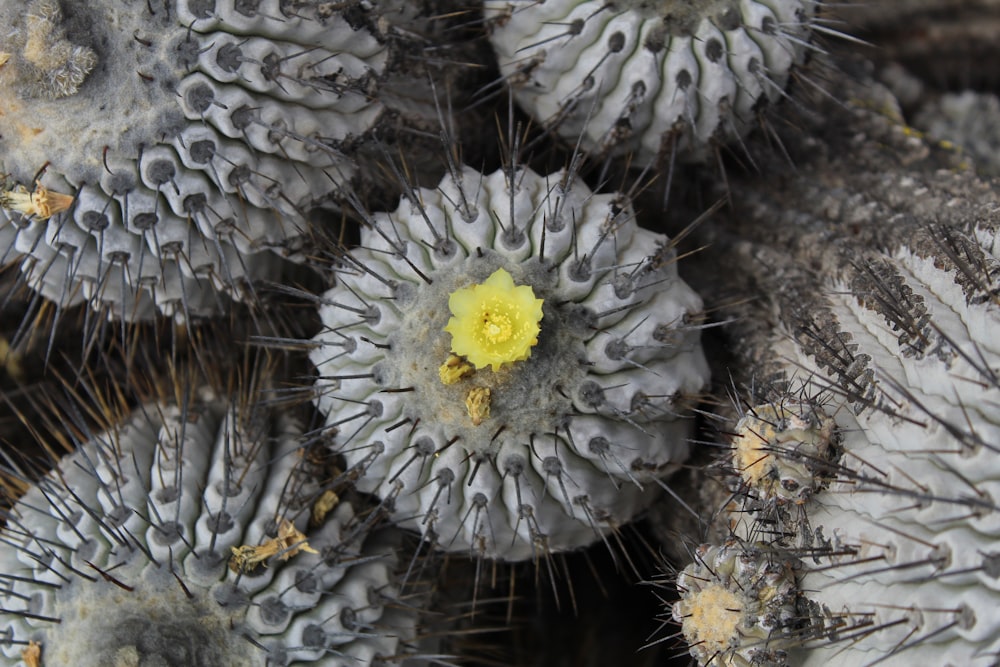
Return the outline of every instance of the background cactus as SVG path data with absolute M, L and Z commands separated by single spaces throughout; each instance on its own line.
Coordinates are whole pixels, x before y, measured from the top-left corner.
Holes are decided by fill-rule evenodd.
M 1000 390 L 995 371 L 1000 359 L 994 334 L 998 322 L 997 192 L 993 184 L 979 180 L 952 149 L 928 144 L 889 116 L 867 111 L 867 105 L 892 99 L 872 86 L 867 99 L 839 115 L 847 131 L 828 132 L 823 142 L 812 139 L 797 169 L 763 179 L 729 180 L 735 216 L 728 231 L 714 233 L 715 243 L 704 259 L 742 268 L 737 274 L 716 273 L 718 293 L 756 297 L 731 307 L 744 315 L 733 327 L 743 367 L 770 406 L 751 410 L 777 432 L 788 422 L 778 416 L 805 400 L 816 424 L 834 422 L 825 432 L 841 439 L 839 459 L 806 452 L 812 477 L 824 483 L 806 496 L 770 503 L 742 478 L 737 514 L 728 519 L 741 539 L 766 542 L 781 562 L 798 562 L 798 587 L 808 605 L 764 643 L 789 650 L 790 665 L 904 665 L 916 660 L 939 665 L 992 664 L 996 656 L 994 540 L 997 517 L 995 468 Z M 788 468 L 804 451 L 797 447 L 769 450 Z M 733 444 L 738 455 L 746 436 L 740 427 Z M 749 467 L 743 456 L 734 467 L 744 474 Z M 742 326 L 752 314 L 756 327 Z
M 369 537 L 373 520 L 356 516 L 350 502 L 325 503 L 332 480 L 321 465 L 300 456 L 300 428 L 292 417 L 272 415 L 246 395 L 221 400 L 209 389 L 180 384 L 181 402 L 147 403 L 124 422 L 81 443 L 48 475 L 34 483 L 8 513 L 2 537 L 3 665 L 211 665 L 366 664 L 402 653 L 415 636 L 416 612 L 405 612 L 397 602 L 394 545 L 382 536 Z M 7 482 L 29 483 L 17 471 L 7 470 Z
M 64 306 L 83 301 L 129 319 L 149 317 L 156 311 L 185 317 L 220 311 L 218 292 L 240 299 L 251 297 L 253 281 L 278 278 L 278 263 L 272 253 L 288 256 L 298 252 L 310 209 L 327 202 L 349 184 L 356 169 L 349 155 L 385 112 L 376 92 L 390 55 L 387 27 L 364 3 L 348 3 L 336 9 L 320 2 L 217 3 L 213 0 L 129 1 L 61 4 L 55 0 L 3 3 L 0 17 L 10 29 L 4 40 L 0 81 L 7 101 L 0 122 L 0 145 L 10 193 L 3 199 L 7 260 L 22 252 L 27 283 Z M 65 197 L 57 208 L 24 205 L 16 195 L 44 192 Z
M 916 126 L 926 131 L 931 138 L 955 144 L 962 149 L 975 164 L 977 170 L 982 176 L 993 177 L 1000 175 L 1000 101 L 996 95 L 965 91 L 961 93 L 945 94 L 921 107 L 914 120 Z
M 586 0 L 486 0 L 486 17 L 491 23 L 491 40 L 500 62 L 501 71 L 519 104 L 542 125 L 582 148 L 603 155 L 631 154 L 638 167 L 673 159 L 675 154 L 685 160 L 704 160 L 720 145 L 741 137 L 757 124 L 763 107 L 780 99 L 791 69 L 805 58 L 817 3 L 813 0 L 677 2 L 601 2 Z

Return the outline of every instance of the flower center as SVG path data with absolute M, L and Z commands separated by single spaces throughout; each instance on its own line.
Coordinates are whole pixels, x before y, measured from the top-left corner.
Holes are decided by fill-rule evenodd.
M 506 342 L 512 336 L 512 329 L 510 318 L 506 315 L 494 312 L 486 311 L 483 316 L 484 325 L 482 330 L 483 334 L 490 343 L 495 344 Z

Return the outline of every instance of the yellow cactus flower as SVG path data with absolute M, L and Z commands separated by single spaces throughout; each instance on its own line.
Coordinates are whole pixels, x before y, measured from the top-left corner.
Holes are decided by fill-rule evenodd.
M 452 316 L 444 329 L 452 335 L 452 353 L 466 357 L 477 369 L 490 365 L 495 372 L 505 363 L 528 359 L 539 335 L 543 300 L 536 298 L 530 285 L 515 286 L 511 275 L 505 269 L 497 269 L 484 283 L 457 290 L 450 295 L 449 306 Z

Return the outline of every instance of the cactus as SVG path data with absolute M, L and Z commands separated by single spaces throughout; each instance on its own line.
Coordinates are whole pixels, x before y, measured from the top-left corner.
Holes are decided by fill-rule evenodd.
M 686 161 L 698 161 L 712 155 L 717 146 L 742 137 L 757 124 L 762 108 L 780 99 L 791 69 L 804 60 L 817 3 L 813 0 L 714 0 L 706 2 L 671 2 L 571 0 L 486 0 L 486 17 L 492 24 L 491 38 L 504 76 L 520 105 L 533 117 L 565 139 L 601 156 L 630 154 L 635 165 L 642 166 L 677 156 Z
M 686 458 L 691 424 L 687 410 L 708 379 L 699 340 L 701 299 L 677 276 L 674 251 L 665 237 L 637 228 L 629 201 L 622 195 L 598 195 L 566 171 L 543 177 L 526 168 L 515 167 L 484 175 L 467 167 L 444 179 L 436 190 L 413 191 L 393 213 L 368 215 L 359 247 L 341 257 L 336 286 L 325 294 L 319 311 L 325 328 L 313 341 L 312 359 L 319 371 L 315 398 L 349 466 L 364 472 L 357 487 L 392 500 L 401 524 L 418 530 L 438 548 L 515 561 L 584 546 L 622 525 L 651 500 L 659 479 Z
M 700 665 L 731 665 L 735 667 L 748 667 L 752 665 L 787 665 L 783 640 L 801 618 L 800 597 L 792 567 L 795 560 L 782 560 L 782 556 L 763 545 L 746 544 L 735 539 L 721 546 L 703 545 L 694 552 L 695 562 L 678 574 L 676 584 L 681 598 L 672 605 L 672 618 L 679 625 L 692 655 Z
M 856 107 L 838 113 L 843 129 L 807 144 L 809 155 L 792 171 L 770 172 L 767 178 L 730 179 L 730 193 L 736 209 L 732 227 L 715 233 L 709 261 L 742 268 L 738 273 L 716 275 L 714 286 L 729 297 L 756 296 L 728 308 L 743 372 L 753 377 L 761 399 L 773 403 L 753 412 L 784 410 L 807 397 L 817 425 L 832 419 L 836 427 L 821 429 L 840 440 L 838 461 L 809 452 L 807 461 L 823 463 L 809 496 L 767 504 L 759 494 L 743 495 L 742 513 L 731 519 L 740 538 L 766 542 L 786 560 L 800 560 L 799 589 L 814 607 L 805 627 L 780 631 L 792 665 L 992 665 L 999 647 L 994 610 L 998 601 L 995 541 L 1000 510 L 996 503 L 996 453 L 1000 443 L 1000 386 L 996 374 L 1000 352 L 994 333 L 1000 326 L 998 244 L 1000 192 L 967 169 L 938 167 L 961 164 L 960 156 L 926 142 L 888 117 Z M 838 143 L 843 136 L 857 151 Z
M 546 643 L 510 636 L 490 661 L 517 665 L 657 662 L 628 632 L 653 614 L 614 595 L 616 565 L 643 569 L 648 522 L 619 533 L 666 485 L 680 502 L 709 516 L 723 504 L 737 511 L 712 526 L 684 526 L 671 536 L 675 552 L 703 541 L 667 608 L 695 662 L 707 665 L 987 665 L 997 661 L 996 434 L 997 191 L 971 173 L 948 128 L 932 141 L 902 123 L 904 106 L 864 81 L 870 64 L 844 58 L 845 71 L 813 69 L 830 17 L 857 18 L 884 58 L 958 82 L 991 83 L 989 68 L 969 66 L 994 54 L 992 0 L 904 0 L 846 8 L 816 0 L 519 1 L 451 2 L 276 0 L 1 0 L 0 84 L 6 94 L 0 104 L 0 254 L 11 263 L 0 302 L 29 386 L 19 387 L 13 363 L 2 376 L 3 491 L 11 491 L 0 539 L 0 664 L 362 664 L 405 661 L 419 642 L 426 662 L 461 662 L 437 638 L 456 633 L 445 619 L 416 629 L 417 596 L 404 596 L 391 572 L 399 542 L 366 531 L 385 514 L 443 552 L 451 584 L 461 563 L 473 604 L 453 607 L 466 622 L 499 627 L 527 615 Z M 252 320 L 271 348 L 309 348 L 319 376 L 310 391 L 325 422 L 298 448 L 299 427 L 245 402 L 196 392 L 174 405 L 146 403 L 124 427 L 99 418 L 103 405 L 63 414 L 81 444 L 47 477 L 36 469 L 9 416 L 54 445 L 33 409 L 51 379 L 77 363 L 59 348 L 75 325 L 61 310 L 79 301 L 124 319 L 119 337 L 84 323 L 83 355 L 104 354 L 127 396 L 159 360 L 214 337 L 199 327 L 125 326 L 158 313 L 186 320 L 217 312 L 279 274 L 293 305 L 264 301 L 228 314 Z M 733 215 L 706 221 L 677 278 L 675 243 L 636 226 L 627 196 L 599 194 L 612 178 L 631 195 L 644 190 L 621 165 L 648 167 L 717 157 L 727 182 L 706 193 L 705 169 L 673 169 L 672 206 L 726 199 Z M 305 215 L 343 196 L 363 220 L 361 235 L 335 247 L 329 289 L 315 312 L 295 311 L 321 276 L 292 285 L 280 259 L 317 259 Z M 704 471 L 686 456 L 698 421 L 725 401 L 704 402 L 703 309 L 719 318 L 716 365 L 742 406 L 718 444 L 721 463 Z M 532 133 L 509 130 L 508 166 L 489 150 L 494 112 L 513 129 L 528 115 L 562 141 L 520 143 Z M 484 578 L 499 586 L 510 571 L 502 619 L 479 614 Z M 480 60 L 489 30 L 503 62 L 499 70 Z M 491 94 L 504 83 L 526 112 L 506 108 Z M 408 570 L 422 583 L 435 568 L 417 553 Z M 686 490 L 666 475 L 687 461 L 693 481 Z M 380 497 L 378 509 L 366 510 L 348 482 Z M 40 295 L 23 305 L 9 286 L 26 283 Z M 536 566 L 504 567 L 483 561 L 533 558 Z M 469 64 L 458 78 L 436 79 L 439 68 Z M 555 596 L 522 594 L 548 577 Z M 428 145 L 477 167 L 457 170 Z M 306 360 L 289 355 L 284 388 Z M 439 47 L 479 30 L 482 36 L 454 50 Z M 570 145 L 590 154 L 605 171 L 588 169 Z M 555 608 L 568 603 L 584 612 L 559 621 Z M 609 548 L 555 557 L 602 539 Z M 59 320 L 45 353 L 31 347 Z M 676 219 L 653 215 L 649 229 L 671 228 Z M 780 123 L 768 108 L 785 96 Z M 328 468 L 305 456 L 323 449 Z M 309 585 L 332 571 L 332 587 Z M 476 117 L 463 113 L 474 90 Z
M 829 3 L 824 13 L 830 20 L 843 25 L 861 40 L 875 47 L 866 50 L 866 55 L 876 61 L 904 67 L 917 74 L 926 83 L 936 88 L 954 91 L 971 90 L 995 90 L 999 81 L 992 68 L 977 67 L 977 63 L 989 62 L 997 57 L 997 43 L 994 36 L 997 29 L 1000 4 L 997 0 L 898 0 L 894 2 L 863 2 Z
M 914 124 L 927 132 L 929 136 L 937 140 L 958 145 L 971 158 L 980 174 L 987 177 L 1000 176 L 1000 159 L 997 152 L 1000 147 L 1000 99 L 995 95 L 966 91 L 959 94 L 947 94 L 922 106 L 914 119 Z
M 242 300 L 252 296 L 251 282 L 277 277 L 277 255 L 293 255 L 306 229 L 306 214 L 348 184 L 355 169 L 346 153 L 380 118 L 383 108 L 373 93 L 389 56 L 386 35 L 376 16 L 356 2 L 335 10 L 328 3 L 263 1 L 231 4 L 200 0 L 59 3 L 55 0 L 2 3 L 0 18 L 10 29 L 1 48 L 0 80 L 6 100 L 0 120 L 0 148 L 8 181 L 0 223 L 17 231 L 4 259 L 24 254 L 22 269 L 31 287 L 64 306 L 83 301 L 130 320 L 162 313 L 184 317 L 219 311 L 218 291 Z
M 50 667 L 158 664 L 175 666 L 366 665 L 402 653 L 414 634 L 416 615 L 395 603 L 393 546 L 371 532 L 369 522 L 356 517 L 350 503 L 327 503 L 316 465 L 299 456 L 300 427 L 289 417 L 274 418 L 239 399 L 217 399 L 212 391 L 187 389 L 186 400 L 145 404 L 123 423 L 80 443 L 53 471 L 32 485 L 7 514 L 0 544 L 2 619 L 0 664 Z M 10 470 L 7 479 L 24 478 Z
M 840 454 L 839 433 L 834 419 L 809 401 L 790 400 L 779 404 L 765 404 L 749 409 L 737 424 L 732 440 L 732 466 L 741 479 L 741 494 L 765 503 L 804 503 L 815 493 L 826 486 L 836 473 L 835 464 Z

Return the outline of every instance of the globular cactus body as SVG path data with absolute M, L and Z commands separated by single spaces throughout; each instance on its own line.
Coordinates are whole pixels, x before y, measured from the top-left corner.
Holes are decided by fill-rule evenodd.
M 319 526 L 310 526 L 310 510 L 319 492 L 319 481 L 297 452 L 301 431 L 290 418 L 271 421 L 267 415 L 204 393 L 184 404 L 147 404 L 123 425 L 91 438 L 63 460 L 58 468 L 32 486 L 8 514 L 0 551 L 2 590 L 0 665 L 59 667 L 156 664 L 176 666 L 369 665 L 379 656 L 396 656 L 413 633 L 415 616 L 392 608 L 394 558 L 389 545 L 378 546 L 378 535 L 364 543 L 368 533 L 346 501 L 331 510 Z
M 241 299 L 251 295 L 245 284 L 277 275 L 271 251 L 292 256 L 306 231 L 306 213 L 348 184 L 355 170 L 347 153 L 383 113 L 373 93 L 389 56 L 386 38 L 376 19 L 359 6 L 334 9 L 325 3 L 264 1 L 233 4 L 202 0 L 59 3 L 55 0 L 35 0 L 0 5 L 0 19 L 12 29 L 4 41 L 0 81 L 5 99 L 0 131 L 6 177 L 12 184 L 2 202 L 6 226 L 15 228 L 17 238 L 11 250 L 25 255 L 23 268 L 32 287 L 65 305 L 85 300 L 132 320 L 156 313 L 193 315 L 218 311 L 217 291 Z M 57 206 L 40 205 L 39 191 L 65 197 Z
M 804 503 L 817 491 L 830 481 L 835 472 L 834 463 L 840 455 L 839 436 L 835 420 L 807 402 L 787 401 L 779 405 L 768 404 L 751 408 L 737 423 L 733 437 L 733 469 L 740 475 L 742 492 L 765 503 Z
M 358 248 L 344 258 L 336 287 L 325 294 L 320 313 L 326 329 L 313 340 L 312 359 L 318 368 L 317 401 L 350 465 L 364 471 L 358 487 L 392 499 L 400 520 L 442 548 L 514 561 L 585 545 L 628 520 L 650 500 L 658 479 L 686 457 L 690 424 L 685 409 L 707 380 L 707 367 L 700 348 L 698 326 L 701 301 L 678 276 L 667 238 L 637 228 L 629 202 L 621 195 L 597 195 L 564 171 L 545 178 L 527 169 L 517 168 L 484 175 L 467 168 L 443 180 L 437 190 L 419 190 L 393 213 L 371 216 Z M 532 312 L 537 334 L 526 331 L 526 347 L 495 363 L 459 348 L 460 339 L 476 348 L 504 339 Z M 460 301 L 472 315 L 471 331 L 448 321 L 460 322 Z
M 915 658 L 940 665 L 991 665 L 1000 647 L 994 610 L 999 599 L 996 541 L 1000 530 L 1000 470 L 995 463 L 1000 443 L 1000 387 L 994 371 L 1000 364 L 1000 349 L 993 334 L 1000 325 L 1000 308 L 995 300 L 1000 264 L 993 253 L 961 232 L 937 230 L 873 263 L 850 285 L 833 286 L 830 298 L 839 338 L 849 343 L 857 369 L 852 391 L 840 408 L 834 403 L 846 453 L 835 481 L 804 509 L 814 539 L 802 548 L 812 554 L 800 586 L 824 610 L 825 620 L 801 665 L 822 665 L 834 658 L 842 665 L 906 665 Z M 816 367 L 813 359 L 797 355 L 792 363 L 813 371 L 815 386 L 840 386 L 844 376 Z
M 816 9 L 815 0 L 714 0 L 695 2 L 629 0 L 610 2 L 591 0 L 487 0 L 486 18 L 493 22 L 491 38 L 504 74 L 521 106 L 545 126 L 588 151 L 614 155 L 630 154 L 640 167 L 676 155 L 685 160 L 703 160 L 715 147 L 745 135 L 756 123 L 765 104 L 779 100 L 792 67 L 803 62 Z
M 732 540 L 722 546 L 702 545 L 695 551 L 695 562 L 687 567 L 677 576 L 676 585 L 681 597 L 671 607 L 673 620 L 681 626 L 684 638 L 691 647 L 691 653 L 700 665 L 722 665 L 734 667 L 748 667 L 752 665 L 786 665 L 784 648 L 789 628 L 797 623 L 800 616 L 798 608 L 799 594 L 791 564 L 765 546 L 757 546 Z

